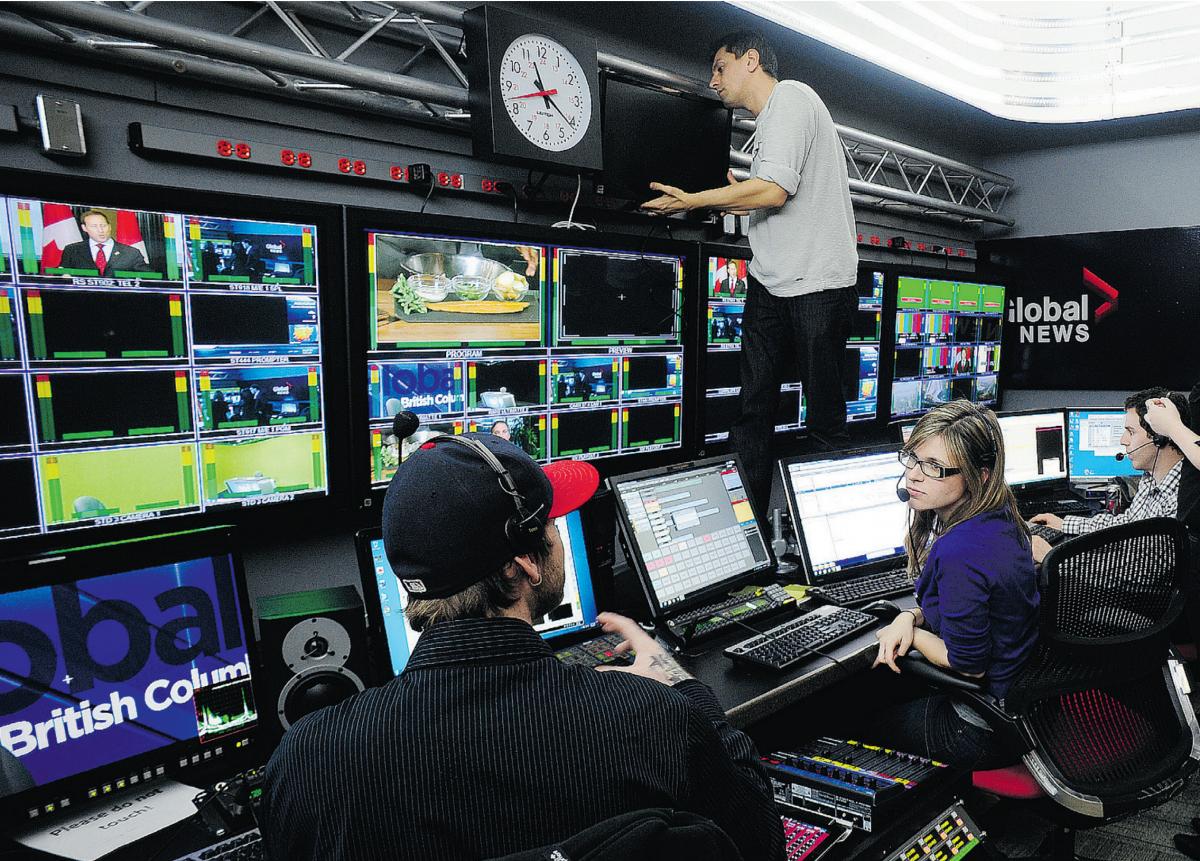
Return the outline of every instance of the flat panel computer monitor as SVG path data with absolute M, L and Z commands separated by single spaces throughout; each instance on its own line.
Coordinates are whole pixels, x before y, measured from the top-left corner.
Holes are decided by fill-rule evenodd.
M 104 798 L 160 777 L 212 769 L 233 773 L 250 754 L 258 717 L 251 675 L 254 664 L 253 631 L 240 562 L 228 529 L 209 529 L 6 561 L 0 601 L 0 721 L 0 807 L 12 820 L 37 820 L 92 799 Z
M 1071 483 L 1099 483 L 1118 477 L 1132 477 L 1140 474 L 1128 457 L 1118 461 L 1115 455 L 1125 450 L 1119 441 L 1124 433 L 1125 410 L 1120 408 L 1076 408 L 1067 410 L 1067 423 L 1068 437 L 1067 458 L 1069 479 Z
M 839 453 L 802 456 L 782 459 L 779 466 L 787 500 L 809 584 L 815 586 L 898 566 L 903 560 L 908 507 L 896 494 L 897 483 L 904 471 L 896 456 L 900 447 L 892 445 Z
M 773 563 L 748 494 L 737 456 L 717 457 L 612 477 L 608 481 L 615 498 L 619 531 L 627 559 L 637 573 L 654 617 L 667 618 L 745 583 L 772 567 Z
M 1005 479 L 1014 491 L 1065 487 L 1067 476 L 1066 445 L 1066 413 L 1061 410 L 1007 412 L 998 415 L 1005 449 Z
M 0 196 L 16 255 L 6 285 L 0 276 L 0 408 L 21 433 L 0 441 L 0 468 L 10 502 L 0 507 L 0 539 L 124 524 L 168 517 L 326 497 L 329 491 L 324 400 L 324 365 L 316 225 L 214 217 Z M 97 237 L 113 242 L 103 260 L 89 249 Z
M 507 437 L 540 463 L 567 457 L 604 458 L 682 448 L 684 433 L 683 275 L 686 258 L 680 254 L 559 245 L 528 229 L 518 238 L 463 232 L 462 226 L 442 232 L 364 229 L 371 318 L 367 355 L 368 410 L 372 486 L 384 487 L 411 446 L 398 446 L 391 432 L 392 418 L 403 409 L 416 413 L 422 423 L 413 441 L 435 433 L 490 432 Z
M 406 665 L 420 635 L 407 624 L 405 612 L 408 602 L 407 592 L 402 588 L 387 559 L 381 529 L 375 528 L 359 532 L 357 536 L 360 569 L 376 657 L 381 667 L 388 667 L 393 675 L 399 675 Z M 585 545 L 581 515 L 575 511 L 556 520 L 564 551 L 564 595 L 562 603 L 533 625 L 543 638 L 553 643 L 561 637 L 589 632 L 599 633 L 596 621 L 597 609 L 595 593 Z

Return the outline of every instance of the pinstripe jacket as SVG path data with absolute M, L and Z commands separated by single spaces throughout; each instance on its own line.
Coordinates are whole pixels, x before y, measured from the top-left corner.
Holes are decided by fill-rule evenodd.
M 731 837 L 747 861 L 782 858 L 784 835 L 752 741 L 729 725 L 711 690 L 695 679 L 670 687 L 642 677 L 562 665 L 528 623 L 510 619 L 441 622 L 422 635 L 403 673 L 391 682 L 304 718 L 287 733 L 268 765 L 260 824 L 269 857 L 277 861 L 485 859 L 555 842 L 598 822 L 627 811 L 660 806 L 693 811 L 714 820 Z

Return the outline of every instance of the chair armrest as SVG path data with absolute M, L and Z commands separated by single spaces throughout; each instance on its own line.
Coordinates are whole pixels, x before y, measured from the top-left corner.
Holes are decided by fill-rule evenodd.
M 919 652 L 911 649 L 907 654 L 896 659 L 897 666 L 905 673 L 921 679 L 936 688 L 953 689 L 984 695 L 985 689 L 980 682 L 932 664 Z

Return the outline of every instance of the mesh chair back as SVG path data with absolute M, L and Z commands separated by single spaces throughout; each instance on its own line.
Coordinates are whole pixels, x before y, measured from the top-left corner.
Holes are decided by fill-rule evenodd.
M 1088 534 L 1052 548 L 1042 563 L 1046 587 L 1043 594 L 1042 638 L 1062 645 L 1079 647 L 1128 646 L 1161 638 L 1183 610 L 1182 588 L 1188 577 L 1188 551 L 1186 530 L 1180 522 L 1169 518 L 1157 518 L 1133 522 Z

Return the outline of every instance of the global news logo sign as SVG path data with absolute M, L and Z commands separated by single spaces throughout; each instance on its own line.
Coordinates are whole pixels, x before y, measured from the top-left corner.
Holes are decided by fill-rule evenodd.
M 1018 297 L 1008 301 L 1008 322 L 1019 325 L 1019 344 L 1087 343 L 1091 336 L 1090 325 L 1097 324 L 1117 309 L 1119 292 L 1084 266 L 1082 270 L 1082 282 L 1087 292 L 1082 292 L 1077 300 L 1058 302 L 1045 295 L 1037 302 Z M 1100 301 L 1092 318 L 1089 312 L 1094 300 L 1090 294 L 1095 294 Z

